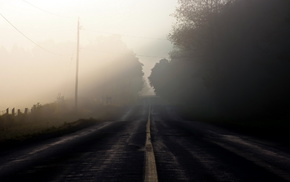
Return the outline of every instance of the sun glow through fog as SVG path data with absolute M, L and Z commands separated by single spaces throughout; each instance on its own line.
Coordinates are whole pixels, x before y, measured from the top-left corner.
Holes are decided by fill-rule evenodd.
M 53 101 L 59 93 L 63 94 L 66 98 L 71 96 L 73 91 L 76 51 L 77 18 L 80 18 L 81 29 L 80 34 L 80 74 L 81 76 L 94 69 L 98 63 L 105 59 L 100 50 L 90 51 L 90 47 L 102 47 L 102 36 L 106 37 L 117 36 L 125 43 L 127 47 L 137 55 L 148 56 L 146 57 L 138 57 L 140 61 L 144 64 L 144 69 L 147 77 L 152 66 L 161 58 L 168 56 L 171 47 L 170 43 L 166 40 L 171 28 L 173 18 L 169 16 L 174 10 L 177 0 L 162 0 L 158 1 L 152 0 L 81 0 L 0 0 L 0 13 L 13 25 L 22 33 L 20 33 L 16 30 L 4 19 L 0 17 L 1 36 L 0 51 L 0 80 L 3 86 L 0 91 L 1 100 L 0 111 L 9 107 L 29 107 L 33 104 L 39 102 L 43 103 Z M 98 56 L 104 59 L 96 59 Z M 89 51 L 89 55 L 84 55 Z M 81 84 L 85 80 L 80 80 Z M 97 75 L 101 74 L 100 70 Z

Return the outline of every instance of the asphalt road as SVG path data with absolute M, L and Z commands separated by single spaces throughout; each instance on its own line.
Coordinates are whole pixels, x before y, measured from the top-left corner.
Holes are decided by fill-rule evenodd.
M 11 151 L 1 152 L 0 161 L 0 181 L 74 181 L 160 181 L 195 181 L 199 182 L 226 181 L 249 182 L 253 181 L 258 182 L 271 181 L 275 182 L 284 181 L 290 181 L 290 151 L 276 144 L 236 133 L 207 124 L 201 122 L 184 120 L 176 114 L 174 107 L 153 102 L 152 98 L 145 99 L 143 103 L 128 110 L 119 120 L 100 123 L 92 127 L 61 137 L 48 140 L 37 144 L 19 148 Z

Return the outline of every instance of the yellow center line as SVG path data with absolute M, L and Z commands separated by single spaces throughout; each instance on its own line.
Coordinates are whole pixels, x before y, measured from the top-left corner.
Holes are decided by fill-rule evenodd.
M 156 163 L 153 148 L 151 141 L 150 125 L 151 119 L 151 107 L 149 106 L 148 120 L 146 126 L 146 135 L 145 152 L 145 173 L 144 182 L 158 182 L 158 178 L 157 174 Z

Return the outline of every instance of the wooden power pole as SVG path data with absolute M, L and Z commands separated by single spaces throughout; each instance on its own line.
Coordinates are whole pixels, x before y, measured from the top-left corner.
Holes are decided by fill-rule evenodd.
M 76 52 L 77 50 L 76 55 L 76 73 L 75 88 L 75 109 L 77 113 L 78 111 L 78 79 L 79 63 L 79 42 L 80 26 L 79 19 L 78 17 L 77 28 L 77 48 Z

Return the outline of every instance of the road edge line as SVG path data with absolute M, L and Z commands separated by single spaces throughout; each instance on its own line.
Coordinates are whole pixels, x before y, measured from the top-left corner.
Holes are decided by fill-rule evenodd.
M 151 140 L 150 124 L 151 122 L 151 108 L 149 105 L 148 121 L 147 119 L 146 130 L 146 134 L 145 151 L 145 173 L 144 182 L 158 182 L 158 178 L 156 164 L 153 147 Z

